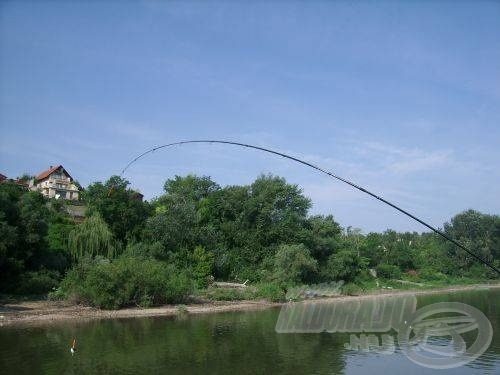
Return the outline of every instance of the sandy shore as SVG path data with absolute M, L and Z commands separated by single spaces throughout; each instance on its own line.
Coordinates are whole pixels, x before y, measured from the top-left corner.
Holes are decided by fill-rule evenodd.
M 118 310 L 103 310 L 91 307 L 71 304 L 67 302 L 55 301 L 25 301 L 17 303 L 0 304 L 0 326 L 23 325 L 42 325 L 71 320 L 84 321 L 94 319 L 129 318 L 163 316 L 174 316 L 180 314 L 180 307 L 173 305 L 168 305 L 151 308 L 126 308 Z M 252 301 L 210 302 L 186 305 L 185 310 L 189 314 L 216 313 L 220 312 L 257 310 L 281 306 L 282 304 L 261 300 L 259 301 Z M 476 284 L 478 285 L 456 286 L 426 290 L 390 290 L 386 289 L 359 296 L 345 296 L 331 297 L 336 300 L 357 299 L 375 295 L 398 295 L 411 293 L 416 295 L 431 294 L 440 294 L 463 291 L 493 288 L 500 288 L 500 284 Z

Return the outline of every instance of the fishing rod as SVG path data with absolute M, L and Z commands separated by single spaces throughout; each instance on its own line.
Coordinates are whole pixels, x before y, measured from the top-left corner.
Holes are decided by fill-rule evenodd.
M 233 145 L 257 150 L 280 156 L 287 159 L 294 161 L 314 169 L 344 183 L 366 194 L 367 194 L 400 212 L 426 227 L 466 252 L 470 255 L 490 268 L 500 274 L 500 270 L 492 264 L 440 230 L 436 228 L 396 205 L 360 186 L 327 170 L 313 164 L 290 155 L 262 147 L 238 142 L 219 140 L 185 140 L 171 143 L 155 147 L 146 151 L 132 159 L 121 171 L 120 176 L 121 178 L 126 170 L 134 163 L 148 154 L 157 150 L 179 145 L 200 143 Z

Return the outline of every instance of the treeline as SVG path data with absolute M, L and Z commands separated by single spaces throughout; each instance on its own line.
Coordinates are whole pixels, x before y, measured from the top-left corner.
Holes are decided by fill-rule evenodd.
M 381 281 L 390 286 L 393 279 L 409 282 L 454 282 L 458 279 L 480 280 L 497 278 L 496 274 L 464 252 L 432 233 L 399 233 L 391 230 L 363 235 L 359 229 L 341 227 L 332 216 L 309 216 L 311 203 L 298 186 L 287 183 L 283 178 L 268 175 L 257 178 L 251 185 L 222 187 L 209 178 L 190 175 L 166 180 L 163 194 L 149 203 L 139 200 L 127 181 L 115 175 L 104 183 L 92 183 L 82 194 L 87 209 L 86 220 L 77 225 L 66 212 L 63 201 L 47 200 L 39 193 L 26 191 L 12 183 L 0 184 L 0 292 L 14 294 L 38 294 L 50 291 L 53 298 L 70 298 L 103 307 L 112 308 L 133 304 L 144 306 L 183 301 L 190 293 L 202 291 L 213 280 L 248 281 L 257 286 L 254 296 L 280 299 L 291 285 L 345 280 L 347 292 L 379 286 Z M 500 217 L 469 210 L 454 216 L 442 229 L 482 257 L 500 266 Z

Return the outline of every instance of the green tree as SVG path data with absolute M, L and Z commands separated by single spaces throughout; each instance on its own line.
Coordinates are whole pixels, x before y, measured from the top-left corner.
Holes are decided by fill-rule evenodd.
M 331 215 L 327 216 L 312 216 L 307 219 L 305 231 L 303 231 L 304 235 L 303 243 L 310 249 L 312 257 L 316 259 L 321 264 L 325 263 L 329 256 L 341 247 L 342 240 L 341 235 L 342 231 L 340 225 L 335 221 Z
M 42 195 L 36 192 L 28 191 L 16 184 L 5 182 L 0 185 L 0 291 L 12 293 L 25 292 L 29 293 L 31 285 L 36 285 L 36 289 L 31 292 L 38 292 L 40 284 L 31 282 L 39 277 L 38 272 L 51 266 L 49 261 L 46 236 L 50 222 L 50 212 Z M 47 286 L 53 284 L 51 283 L 41 283 Z M 52 276 L 58 276 L 52 272 Z M 46 272 L 44 277 L 48 275 Z
M 87 255 L 93 256 L 100 255 L 112 258 L 116 252 L 116 244 L 112 234 L 104 220 L 97 214 L 89 217 L 82 223 L 74 228 L 69 234 L 68 246 L 71 253 L 75 259 L 80 259 Z
M 100 182 L 96 182 L 88 186 L 83 195 L 87 205 L 88 216 L 98 213 L 106 223 L 117 240 L 124 243 L 132 239 L 139 239 L 150 210 L 148 204 L 137 199 L 137 192 L 127 187 L 131 184 L 128 181 L 118 176 L 111 176 L 104 184 Z
M 164 190 L 167 197 L 172 196 L 194 202 L 198 202 L 208 197 L 213 193 L 220 189 L 219 185 L 206 176 L 199 177 L 191 174 L 185 177 L 177 176 L 172 179 L 167 180 L 164 185 Z
M 294 245 L 281 245 L 276 253 L 274 257 L 274 266 L 272 279 L 287 285 L 291 285 L 303 282 L 309 282 L 314 280 L 317 269 L 317 261 L 311 257 L 310 252 L 303 244 L 298 244 Z
M 499 250 L 495 246 L 499 241 L 498 237 L 500 224 L 500 217 L 496 215 L 487 215 L 474 210 L 468 210 L 454 216 L 450 222 L 444 224 L 444 232 L 464 245 L 477 255 L 487 261 L 493 261 L 494 257 L 498 256 Z M 472 256 L 452 244 L 448 244 L 448 252 L 454 259 L 462 270 L 467 270 L 478 262 Z M 486 266 L 481 265 L 486 273 Z
M 193 277 L 196 284 L 199 288 L 203 288 L 207 286 L 209 276 L 212 276 L 214 265 L 214 256 L 212 253 L 208 252 L 201 246 L 197 246 L 194 250 L 192 255 L 193 265 Z
M 367 265 L 369 261 L 366 259 L 357 255 L 357 251 L 352 249 L 345 249 L 333 254 L 329 257 L 324 271 L 324 276 L 334 280 L 343 280 L 347 282 L 354 280 Z

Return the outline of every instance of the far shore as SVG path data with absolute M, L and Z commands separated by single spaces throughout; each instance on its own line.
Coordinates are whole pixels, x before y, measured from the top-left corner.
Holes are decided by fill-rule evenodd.
M 280 306 L 284 303 L 275 303 L 264 300 L 245 300 L 241 301 L 208 301 L 201 303 L 182 305 L 170 305 L 148 308 L 133 307 L 116 310 L 105 310 L 81 305 L 77 305 L 64 301 L 26 301 L 15 303 L 0 304 L 0 327 L 23 325 L 31 326 L 53 324 L 60 322 L 86 321 L 100 319 L 133 318 L 150 317 L 187 315 L 239 311 L 245 311 L 260 310 Z M 479 284 L 438 288 L 421 290 L 417 289 L 406 290 L 396 289 L 385 289 L 356 296 L 347 296 L 341 295 L 327 298 L 331 300 L 341 300 L 365 298 L 375 295 L 393 295 L 412 294 L 416 295 L 437 294 L 445 294 L 454 292 L 500 288 L 500 283 L 493 284 Z

